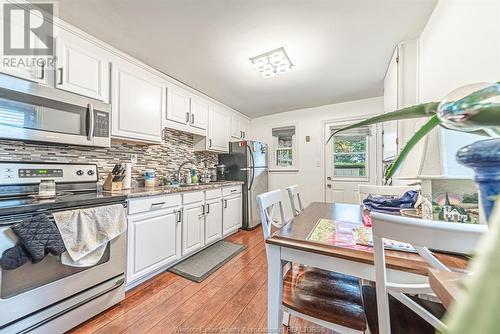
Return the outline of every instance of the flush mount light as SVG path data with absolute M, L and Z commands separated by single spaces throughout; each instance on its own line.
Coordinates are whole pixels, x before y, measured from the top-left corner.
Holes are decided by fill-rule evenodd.
M 269 78 L 274 76 L 274 75 L 288 72 L 293 66 L 283 47 L 276 49 L 254 57 L 250 59 L 256 70 L 260 72 L 264 78 Z

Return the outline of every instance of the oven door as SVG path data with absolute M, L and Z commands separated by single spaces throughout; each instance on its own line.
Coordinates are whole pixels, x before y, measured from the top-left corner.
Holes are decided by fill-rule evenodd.
M 48 255 L 41 262 L 34 264 L 29 262 L 14 270 L 0 270 L 0 320 L 0 331 L 17 320 L 86 290 L 92 288 L 125 272 L 126 266 L 126 234 L 124 233 L 110 242 L 103 257 L 98 264 L 92 267 L 79 268 L 62 265 L 59 257 Z M 0 253 L 16 244 L 17 238 L 8 225 L 0 225 Z

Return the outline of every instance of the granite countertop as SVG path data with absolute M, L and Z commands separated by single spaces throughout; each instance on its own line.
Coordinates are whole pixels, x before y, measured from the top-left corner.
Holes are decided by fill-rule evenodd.
M 223 187 L 230 186 L 242 185 L 244 183 L 240 181 L 220 181 L 218 182 L 202 183 L 185 186 L 178 186 L 176 187 L 172 186 L 146 187 L 139 187 L 127 190 L 123 190 L 118 192 L 110 192 L 102 191 L 103 194 L 110 194 L 114 196 L 126 196 L 129 198 L 134 198 L 151 196 L 174 193 L 196 191 L 200 191 L 210 189 L 214 189 Z

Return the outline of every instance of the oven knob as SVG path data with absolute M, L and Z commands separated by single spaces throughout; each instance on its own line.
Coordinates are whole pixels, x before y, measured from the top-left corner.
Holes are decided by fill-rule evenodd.
M 93 170 L 88 170 L 87 173 L 90 177 L 91 176 L 95 174 L 95 171 Z
M 83 170 L 77 170 L 76 173 L 76 175 L 81 176 L 85 173 L 84 172 Z

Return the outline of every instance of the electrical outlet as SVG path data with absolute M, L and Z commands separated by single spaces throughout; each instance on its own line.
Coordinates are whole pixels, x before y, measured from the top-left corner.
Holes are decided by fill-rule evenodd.
M 131 154 L 130 157 L 130 162 L 133 164 L 137 164 L 137 154 Z

